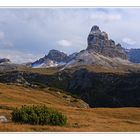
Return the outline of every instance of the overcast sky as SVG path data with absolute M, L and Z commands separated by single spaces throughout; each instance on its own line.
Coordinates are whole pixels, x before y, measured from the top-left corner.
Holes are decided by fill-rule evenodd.
M 87 47 L 87 37 L 89 33 L 92 26 L 94 25 L 98 25 L 102 31 L 109 33 L 109 38 L 113 39 L 117 43 L 121 43 L 124 48 L 140 48 L 140 8 L 62 8 L 40 8 L 26 9 L 28 8 L 22 9 L 20 8 L 16 9 L 12 8 L 12 9 L 1 8 L 0 11 L 0 58 L 4 58 L 3 57 L 11 59 L 14 63 L 22 63 L 35 60 L 40 58 L 47 54 L 50 49 L 57 49 L 64 52 L 68 54 L 72 53 L 77 52 Z

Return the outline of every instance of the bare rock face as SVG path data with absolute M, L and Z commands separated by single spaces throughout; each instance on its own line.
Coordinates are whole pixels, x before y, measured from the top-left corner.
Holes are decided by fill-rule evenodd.
M 57 50 L 50 50 L 47 56 L 45 57 L 48 58 L 51 60 L 53 60 L 57 62 L 65 62 L 66 61 L 68 56 L 66 56 L 68 55 L 64 53 Z
M 88 36 L 87 42 L 88 40 L 88 45 L 87 50 L 91 51 L 95 51 L 95 52 L 103 55 L 108 57 L 115 58 L 113 57 L 118 57 L 122 59 L 127 59 L 127 55 L 124 48 L 122 48 L 121 44 L 118 44 L 116 45 L 114 40 L 108 38 L 108 34 L 107 33 L 103 31 L 103 33 L 99 28 L 99 27 L 95 25 L 96 26 L 93 26 Z

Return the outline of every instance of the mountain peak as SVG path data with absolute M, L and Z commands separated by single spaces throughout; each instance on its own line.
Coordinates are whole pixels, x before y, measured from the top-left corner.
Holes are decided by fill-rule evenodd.
M 97 25 L 94 25 L 91 29 L 90 34 L 100 34 L 101 32 L 101 31 Z
M 127 59 L 127 55 L 125 51 L 124 52 L 124 48 L 121 47 L 121 44 L 118 44 L 116 45 L 114 40 L 108 38 L 108 34 L 105 32 L 100 30 L 100 28 L 96 25 L 92 27 L 90 32 L 88 36 L 87 43 L 88 41 L 88 46 L 86 50 L 90 50 L 91 52 L 91 50 L 102 55 L 113 58 L 116 57 L 118 57 L 122 59 Z
M 51 49 L 46 57 L 50 59 L 58 62 L 63 62 L 61 61 L 65 62 L 67 58 L 67 54 L 66 54 L 63 52 L 57 51 L 59 50 L 52 49 L 52 51 Z
M 99 27 L 100 26 L 94 25 L 91 29 L 91 31 L 95 31 L 100 30 Z
M 60 51 L 53 49 L 51 49 L 48 54 L 53 53 L 57 53 L 58 52 L 59 54 Z

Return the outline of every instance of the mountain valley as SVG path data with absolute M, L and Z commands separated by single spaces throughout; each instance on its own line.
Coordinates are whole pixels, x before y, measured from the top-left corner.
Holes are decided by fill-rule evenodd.
M 120 43 L 115 43 L 115 41 L 109 38 L 107 33 L 103 31 L 96 25 L 92 27 L 87 39 L 87 47 L 79 52 L 68 55 L 57 50 L 50 50 L 48 54 L 36 61 L 24 64 L 14 64 L 8 58 L 0 59 L 0 90 L 1 88 L 0 97 L 0 114 L 5 115 L 8 119 L 8 123 L 1 123 L 0 131 L 88 131 L 92 132 L 105 131 L 140 131 L 139 115 L 140 113 L 139 109 L 140 105 L 140 65 L 138 64 L 140 59 L 139 50 L 135 49 L 125 50 Z M 36 104 L 38 105 L 42 104 L 55 109 L 59 110 L 68 116 L 68 124 L 62 127 L 58 126 L 38 126 L 14 124 L 11 120 L 10 112 L 16 107 L 20 107 L 23 105 L 33 105 Z

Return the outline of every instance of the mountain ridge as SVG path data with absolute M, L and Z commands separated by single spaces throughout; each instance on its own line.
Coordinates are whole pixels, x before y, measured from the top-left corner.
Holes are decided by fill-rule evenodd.
M 108 34 L 105 32 L 100 30 L 100 28 L 96 25 L 95 25 L 92 27 L 87 39 L 87 43 L 88 45 L 86 49 L 68 56 L 68 55 L 64 53 L 57 50 L 50 50 L 48 54 L 36 61 L 32 63 L 32 67 L 35 68 L 37 67 L 35 66 L 42 63 L 43 64 L 38 67 L 51 67 L 64 66 L 64 68 L 68 67 L 72 67 L 76 65 L 91 64 L 97 65 L 110 66 L 108 67 L 114 66 L 113 63 L 115 64 L 118 65 L 122 64 L 123 66 L 126 62 L 127 66 L 130 63 L 128 59 L 127 54 L 121 44 L 115 44 L 115 41 L 111 39 L 109 39 Z
M 120 45 L 122 44 L 118 43 L 116 44 L 114 40 L 110 39 L 108 35 L 105 31 L 101 31 L 101 29 L 96 25 L 94 25 L 91 29 L 87 38 L 87 47 L 79 52 L 68 55 L 65 53 L 58 50 L 53 49 L 49 51 L 49 53 L 43 57 L 33 62 L 22 64 L 21 65 L 34 68 L 40 68 L 59 67 L 64 67 L 61 69 L 69 68 L 81 65 L 93 65 L 112 67 L 117 67 L 122 65 L 126 65 L 131 66 L 135 64 L 140 63 L 140 49 L 125 49 Z M 3 64 L 13 64 L 9 59 L 3 58 L 4 59 L 0 59 L 0 65 Z

